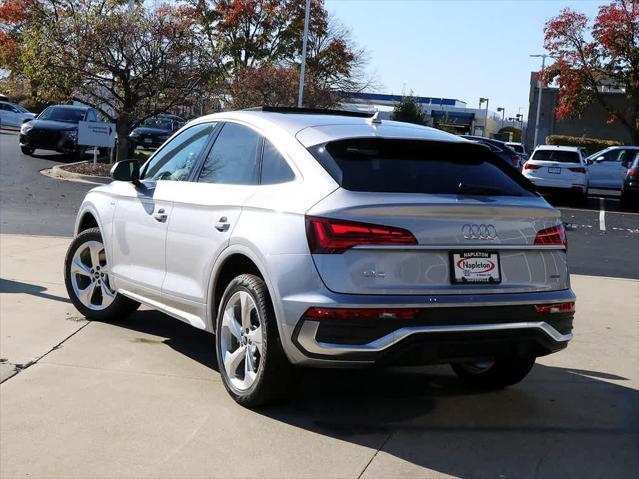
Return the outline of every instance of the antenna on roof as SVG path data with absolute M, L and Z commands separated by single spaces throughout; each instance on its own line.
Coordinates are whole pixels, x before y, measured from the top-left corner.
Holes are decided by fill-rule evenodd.
M 379 118 L 379 110 L 377 110 L 372 117 L 371 117 L 367 120 L 372 124 L 381 124 L 382 122 L 381 118 Z

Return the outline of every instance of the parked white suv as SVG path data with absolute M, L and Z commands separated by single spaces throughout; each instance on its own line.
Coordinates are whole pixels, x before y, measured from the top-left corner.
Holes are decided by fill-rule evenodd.
M 528 161 L 524 164 L 523 175 L 533 183 L 541 191 L 571 193 L 581 200 L 585 199 L 589 184 L 588 170 L 580 149 L 575 147 L 547 145 L 540 145 L 534 151 Z
M 89 319 L 110 320 L 122 318 L 143 303 L 214 334 L 221 377 L 232 398 L 248 407 L 271 402 L 289 394 L 301 366 L 352 366 L 449 362 L 466 383 L 481 387 L 502 387 L 522 380 L 538 356 L 561 350 L 571 338 L 575 296 L 571 290 L 566 260 L 566 238 L 559 212 L 544 201 L 522 175 L 483 147 L 438 130 L 354 114 L 280 109 L 219 113 L 194 120 L 175 134 L 140 168 L 135 160 L 116 163 L 111 173 L 116 181 L 89 191 L 79 211 L 74 238 L 65 261 L 65 281 L 72 303 Z

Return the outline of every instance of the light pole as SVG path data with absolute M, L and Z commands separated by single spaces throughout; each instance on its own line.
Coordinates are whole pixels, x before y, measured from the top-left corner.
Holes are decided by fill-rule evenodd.
M 501 107 L 498 107 L 497 110 L 497 112 L 501 112 L 502 116 L 501 123 L 501 128 L 505 127 L 504 126 L 504 120 L 505 112 L 505 108 Z
M 305 11 L 305 15 L 303 35 L 303 39 L 301 61 L 299 87 L 297 107 L 302 109 L 303 103 L 303 96 L 304 82 L 306 59 L 308 32 L 310 13 L 310 0 L 306 0 Z
M 482 105 L 485 101 L 486 105 L 486 110 L 484 128 L 483 135 L 481 136 L 487 137 L 487 132 L 488 112 L 489 98 L 486 98 L 480 97 L 479 102 L 479 108 L 480 110 Z
M 533 148 L 537 147 L 538 142 L 539 126 L 540 117 L 541 101 L 543 86 L 542 82 L 541 75 L 545 68 L 545 60 L 551 55 L 543 54 L 534 54 L 529 57 L 538 58 L 542 58 L 541 72 L 538 75 L 538 80 L 537 82 L 539 91 L 538 95 L 535 125 L 535 128 L 533 144 Z

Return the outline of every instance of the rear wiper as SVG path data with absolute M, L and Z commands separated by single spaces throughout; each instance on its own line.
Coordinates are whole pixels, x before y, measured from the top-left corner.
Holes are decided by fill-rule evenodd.
M 463 183 L 459 183 L 457 190 L 457 194 L 482 195 L 489 195 L 512 196 L 520 196 L 519 194 L 512 192 L 508 192 L 498 188 L 494 188 L 481 185 L 476 185 Z

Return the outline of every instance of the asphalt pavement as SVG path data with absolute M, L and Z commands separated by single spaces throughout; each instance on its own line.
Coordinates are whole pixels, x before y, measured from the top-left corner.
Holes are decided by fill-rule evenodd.
M 51 168 L 55 165 L 71 162 L 70 158 L 57 153 L 38 150 L 35 157 L 23 155 L 19 148 L 17 132 L 3 129 L 0 132 L 0 234 L 21 234 L 72 237 L 76 213 L 87 191 L 96 185 L 85 183 L 62 181 L 48 177 L 40 173 L 40 170 Z

